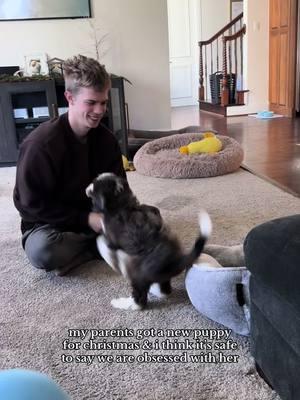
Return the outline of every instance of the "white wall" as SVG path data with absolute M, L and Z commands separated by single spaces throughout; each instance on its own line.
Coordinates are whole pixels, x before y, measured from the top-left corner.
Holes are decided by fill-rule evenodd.
M 230 21 L 230 0 L 199 0 L 200 2 L 201 23 L 200 34 L 201 36 L 199 40 L 207 40 L 209 39 L 222 28 Z
M 206 0 L 200 0 L 200 14 L 201 18 L 200 31 L 200 36 L 199 40 L 208 40 L 226 25 L 230 22 L 230 0 L 220 0 L 216 1 Z M 204 76 L 205 98 L 210 102 L 211 96 L 209 76 L 214 72 L 222 70 L 222 41 L 220 37 L 217 43 L 215 40 L 213 43 L 212 52 L 213 68 L 211 68 L 211 47 L 209 46 L 204 47 L 202 51 L 204 65 L 206 61 L 207 71 L 203 70 Z M 217 65 L 217 51 L 219 55 L 219 62 Z M 199 48 L 198 53 L 199 55 Z
M 126 77 L 132 82 L 133 86 L 126 84 L 126 100 L 129 106 L 130 122 L 131 128 L 140 129 L 170 129 L 170 97 L 169 74 L 168 37 L 167 8 L 167 0 L 92 0 L 93 22 L 99 30 L 99 37 L 108 34 L 103 47 L 105 54 L 101 60 L 109 71 Z M 79 53 L 94 57 L 92 33 L 88 20 L 67 20 L 17 21 L 1 22 L 0 28 L 1 42 L 0 65 L 24 65 L 24 55 L 34 53 L 47 53 L 49 58 L 58 57 L 63 59 Z
M 244 107 L 228 107 L 228 115 L 238 115 L 250 113 L 255 113 L 262 110 L 268 109 L 269 62 L 269 0 L 244 0 L 244 19 L 247 29 L 244 42 L 244 65 L 245 79 L 244 88 L 250 90 L 246 95 L 247 103 Z

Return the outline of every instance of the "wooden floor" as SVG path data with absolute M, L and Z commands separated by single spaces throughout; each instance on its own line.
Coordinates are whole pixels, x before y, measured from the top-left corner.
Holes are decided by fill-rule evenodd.
M 179 107 L 172 109 L 172 128 L 175 129 L 190 125 L 200 125 L 205 129 L 215 129 L 219 134 L 227 135 L 236 139 L 243 147 L 245 154 L 243 166 L 250 171 L 268 180 L 287 191 L 299 197 L 300 197 L 300 118 L 276 118 L 268 120 L 257 119 L 251 116 L 225 117 L 202 111 L 200 113 L 197 106 Z

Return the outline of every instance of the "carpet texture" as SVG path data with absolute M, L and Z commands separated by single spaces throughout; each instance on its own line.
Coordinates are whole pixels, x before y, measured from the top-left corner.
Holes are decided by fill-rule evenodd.
M 112 271 L 102 261 L 88 262 L 64 277 L 59 277 L 31 268 L 20 246 L 19 218 L 11 200 L 16 168 L 1 168 L 0 173 L 0 208 L 1 212 L 0 239 L 1 256 L 0 321 L 1 346 L 0 353 L 0 369 L 13 367 L 30 368 L 49 374 L 76 400 L 96 399 L 129 400 L 145 399 L 154 400 L 280 400 L 256 373 L 249 351 L 249 343 L 246 338 L 226 332 L 223 327 L 200 315 L 189 302 L 184 286 L 184 275 L 179 276 L 173 283 L 174 291 L 168 300 L 164 301 L 152 298 L 148 309 L 142 312 L 130 312 L 113 309 L 110 304 L 111 298 L 129 295 L 129 288 L 126 282 Z M 220 177 L 189 180 L 173 180 L 144 177 L 133 171 L 128 174 L 130 185 L 140 200 L 159 207 L 168 224 L 180 237 L 184 246 L 190 248 L 198 231 L 197 222 L 197 212 L 202 206 L 210 212 L 214 225 L 214 231 L 210 242 L 229 245 L 239 243 L 253 226 L 270 219 L 300 212 L 300 200 L 243 170 L 234 173 Z M 82 346 L 107 346 L 108 342 L 114 342 L 114 346 L 124 350 L 84 350 Z M 68 337 L 68 329 L 82 329 L 85 337 L 78 338 Z M 79 346 L 78 350 L 63 350 L 63 342 L 66 338 L 73 347 Z M 219 351 L 227 340 L 232 349 Z M 171 350 L 180 342 L 185 346 L 183 350 Z M 103 339 L 103 329 L 120 329 L 114 332 L 106 331 L 107 337 Z M 212 335 L 226 335 L 218 341 Z M 154 359 L 154 355 L 162 355 L 166 358 Z M 171 337 L 177 329 L 189 331 L 176 331 L 177 338 Z M 142 339 L 137 333 L 148 335 Z M 113 337 L 119 333 L 127 337 Z M 125 363 L 124 355 L 131 356 Z
M 203 133 L 182 133 L 153 140 L 143 145 L 136 153 L 133 160 L 134 165 L 138 173 L 149 176 L 164 178 L 188 178 L 211 177 L 226 174 L 237 170 L 240 166 L 243 159 L 243 150 L 241 146 L 235 139 L 217 134 L 217 138 L 222 142 L 222 149 L 217 153 L 182 154 L 178 151 L 180 147 L 204 139 Z

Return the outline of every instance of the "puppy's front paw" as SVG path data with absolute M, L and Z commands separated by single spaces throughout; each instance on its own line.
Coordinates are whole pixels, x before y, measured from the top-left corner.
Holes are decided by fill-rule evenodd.
M 139 305 L 138 305 L 132 297 L 127 297 L 129 298 L 122 298 L 114 299 L 111 301 L 111 305 L 115 308 L 127 310 L 140 310 L 143 308 Z
M 157 283 L 153 283 L 150 288 L 149 290 L 149 294 L 154 296 L 160 299 L 163 299 L 167 297 L 167 294 L 162 292 L 161 289 L 160 285 Z

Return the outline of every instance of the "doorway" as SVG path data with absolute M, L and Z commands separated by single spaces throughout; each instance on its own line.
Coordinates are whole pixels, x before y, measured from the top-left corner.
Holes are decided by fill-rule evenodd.
M 171 107 L 199 105 L 198 100 L 199 76 L 199 49 L 198 42 L 201 40 L 206 40 L 210 38 L 230 21 L 231 0 L 218 0 L 218 2 L 210 0 L 167 0 L 168 10 L 169 48 L 171 103 Z
M 270 10 L 269 19 L 270 23 L 269 30 L 269 97 L 270 109 L 275 112 L 289 117 L 293 116 L 295 111 L 296 63 L 296 37 L 297 15 L 297 0 L 270 0 Z
M 168 17 L 169 39 L 170 84 L 171 107 L 198 105 L 198 88 L 199 84 L 198 69 L 198 63 L 199 51 L 198 47 L 200 14 L 200 0 L 168 0 Z

